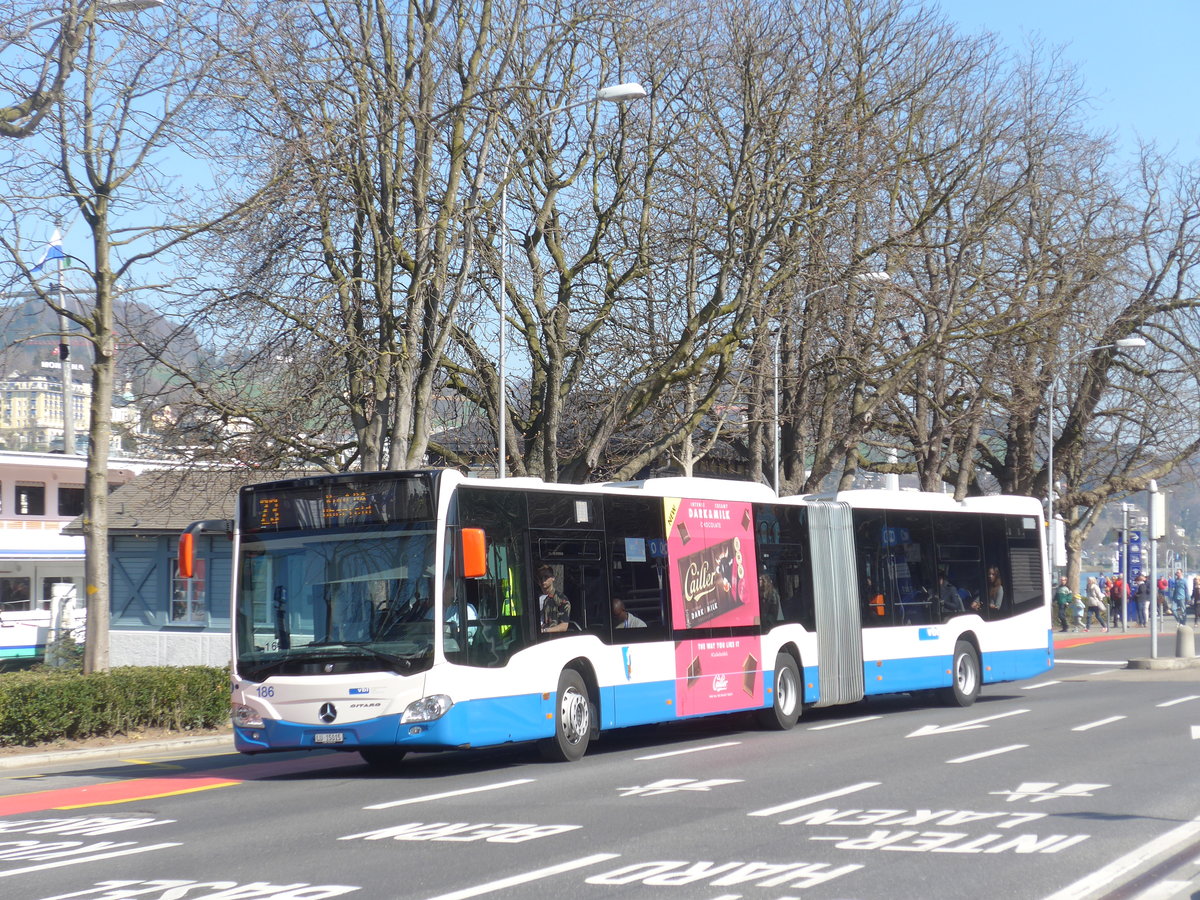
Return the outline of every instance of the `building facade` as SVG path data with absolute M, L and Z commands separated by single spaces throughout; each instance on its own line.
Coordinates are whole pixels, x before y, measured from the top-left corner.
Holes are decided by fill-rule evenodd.
M 82 628 L 83 616 L 84 543 L 81 534 L 65 534 L 62 529 L 83 512 L 86 458 L 52 453 L 16 453 L 0 451 L 0 666 L 35 661 L 44 655 L 46 644 L 62 629 Z M 109 465 L 110 490 L 128 482 L 147 467 L 143 462 L 115 459 Z

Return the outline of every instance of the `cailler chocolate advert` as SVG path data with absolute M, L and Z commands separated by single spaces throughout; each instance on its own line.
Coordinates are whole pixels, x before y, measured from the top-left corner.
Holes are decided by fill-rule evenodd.
M 674 622 L 683 628 L 753 625 L 758 621 L 759 609 L 753 536 L 753 521 L 750 504 L 730 501 L 698 500 L 673 500 L 666 503 L 669 571 Z
M 757 624 L 760 615 L 753 533 L 753 518 L 750 503 L 728 501 L 671 499 L 665 503 L 669 579 L 673 619 L 677 628 L 696 629 Z M 676 712 L 684 716 L 742 709 L 762 703 L 761 642 L 758 635 L 677 641 L 676 646 Z

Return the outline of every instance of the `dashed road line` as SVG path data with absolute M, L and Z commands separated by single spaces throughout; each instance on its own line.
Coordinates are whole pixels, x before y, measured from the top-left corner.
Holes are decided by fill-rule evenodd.
M 483 884 L 430 898 L 428 900 L 465 900 L 572 871 L 619 857 L 617 853 L 600 853 Z
M 533 782 L 535 779 L 517 779 L 509 781 L 446 792 L 385 802 L 364 807 L 372 810 L 393 808 L 394 807 L 438 800 L 513 787 Z
M 741 741 L 730 741 L 720 743 L 684 749 L 637 757 L 637 761 L 655 760 L 694 753 L 740 745 Z
M 883 717 L 879 715 L 873 715 L 840 721 L 822 725 L 809 727 L 807 730 L 814 731 L 830 729 L 850 725 L 854 725 L 876 720 Z
M 1122 715 L 1118 715 L 1077 726 L 1072 728 L 1072 731 L 1081 732 L 1123 720 L 1128 717 Z
M 1004 747 L 952 759 L 945 761 L 949 764 L 957 764 L 964 763 L 995 756 L 1022 749 L 1026 749 L 1029 745 L 1021 744 L 1015 744 Z

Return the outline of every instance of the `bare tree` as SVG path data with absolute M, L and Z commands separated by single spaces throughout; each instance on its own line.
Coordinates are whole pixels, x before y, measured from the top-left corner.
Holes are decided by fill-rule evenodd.
M 135 279 L 153 261 L 167 259 L 190 237 L 212 225 L 212 219 L 188 214 L 206 204 L 186 202 L 186 181 L 168 176 L 167 153 L 193 147 L 206 127 L 203 102 L 216 58 L 193 16 L 203 11 L 178 9 L 127 22 L 123 29 L 102 28 L 92 14 L 83 18 L 75 77 L 65 82 L 59 102 L 46 113 L 46 128 L 5 157 L 2 164 L 11 190 L 2 204 L 8 221 L 0 239 L 20 274 L 58 314 L 74 322 L 92 346 L 91 387 L 84 515 L 85 574 L 88 615 L 84 671 L 100 671 L 108 668 L 109 597 L 107 473 L 112 441 L 112 403 L 117 352 L 115 309 L 118 296 L 148 289 Z M 83 221 L 90 248 L 71 252 L 85 263 L 86 288 L 76 290 L 77 303 L 61 303 L 60 295 L 43 287 L 26 259 L 30 244 L 21 237 L 22 224 L 46 216 Z M 206 10 L 208 27 L 219 25 L 221 8 Z

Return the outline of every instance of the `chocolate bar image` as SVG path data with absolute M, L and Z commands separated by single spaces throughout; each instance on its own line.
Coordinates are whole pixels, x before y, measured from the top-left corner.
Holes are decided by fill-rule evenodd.
M 749 696 L 754 696 L 758 663 L 757 658 L 752 654 L 748 654 L 743 663 L 743 689 Z
M 752 522 L 750 511 L 748 509 L 743 512 L 742 523 L 744 530 L 749 530 Z
M 690 535 L 685 523 L 683 522 L 679 522 L 677 527 L 682 543 L 686 545 L 690 540 Z
M 687 671 L 687 685 L 690 689 L 702 675 L 701 663 L 699 657 L 694 657 Z

